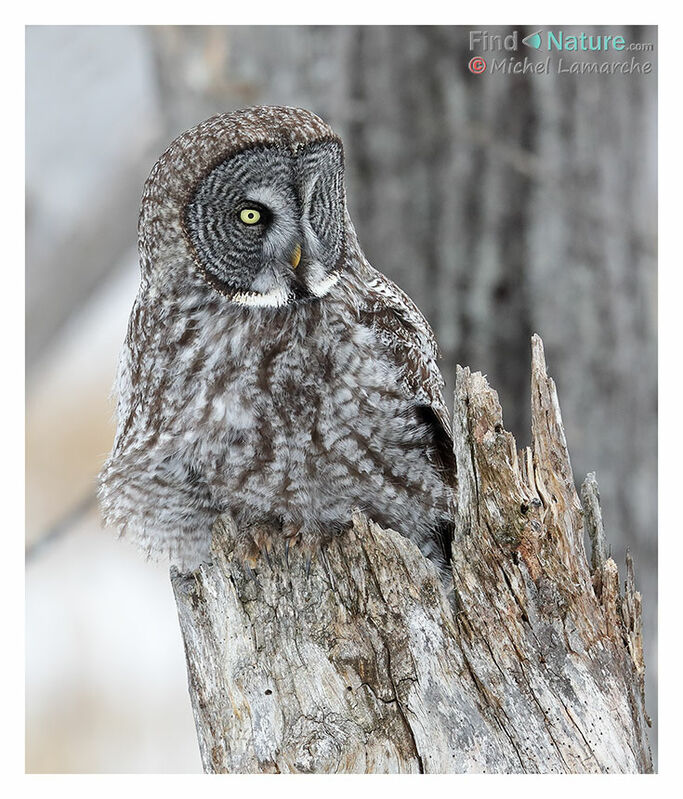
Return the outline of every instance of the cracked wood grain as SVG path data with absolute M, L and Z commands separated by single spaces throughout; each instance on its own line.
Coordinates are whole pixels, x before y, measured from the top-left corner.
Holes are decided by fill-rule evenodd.
M 595 475 L 589 475 L 582 488 L 583 508 L 576 491 L 555 386 L 547 374 L 541 339 L 532 339 L 532 446 L 518 453 L 513 436 L 504 429 L 498 397 L 480 374 L 458 367 L 453 421 L 458 478 L 458 508 L 453 546 L 453 586 L 448 591 L 434 568 L 409 540 L 357 514 L 349 531 L 315 560 L 307 577 L 304 560 L 276 549 L 251 578 L 232 557 L 234 531 L 226 518 L 214 529 L 213 562 L 190 575 L 171 574 L 187 658 L 190 693 L 205 772 L 281 773 L 646 772 L 652 769 L 644 704 L 641 604 L 630 556 L 623 597 L 615 562 L 607 557 Z M 584 549 L 584 532 L 589 535 L 593 549 L 590 567 Z

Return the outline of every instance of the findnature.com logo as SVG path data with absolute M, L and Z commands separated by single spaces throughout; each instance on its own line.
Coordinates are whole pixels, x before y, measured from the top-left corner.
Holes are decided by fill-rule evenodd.
M 469 49 L 494 53 L 491 59 L 475 56 L 469 59 L 468 68 L 473 74 L 551 74 L 650 74 L 653 70 L 653 62 L 640 60 L 633 53 L 654 51 L 653 42 L 629 42 L 623 34 L 572 32 L 561 30 L 539 30 L 522 37 L 517 29 L 507 34 L 492 33 L 486 30 L 474 30 L 469 32 Z M 519 57 L 508 53 L 515 53 L 522 47 L 549 53 L 541 61 L 529 54 Z M 509 55 L 496 57 L 495 52 L 505 52 Z M 556 59 L 550 57 L 556 53 L 562 54 Z M 576 60 L 570 57 L 576 53 Z

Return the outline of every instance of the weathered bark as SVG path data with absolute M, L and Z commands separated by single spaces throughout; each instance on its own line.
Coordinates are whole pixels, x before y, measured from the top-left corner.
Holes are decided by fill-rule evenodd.
M 309 575 L 300 559 L 292 557 L 288 566 L 277 549 L 252 578 L 233 560 L 230 524 L 216 525 L 212 564 L 188 576 L 172 575 L 187 658 L 190 689 L 204 768 L 208 772 L 640 772 L 651 771 L 643 695 L 643 665 L 640 604 L 629 559 L 624 597 L 620 596 L 616 563 L 606 557 L 597 486 L 592 474 L 583 485 L 583 511 L 575 489 L 554 382 L 547 376 L 541 340 L 534 336 L 532 347 L 532 446 L 518 453 L 512 435 L 504 430 L 498 397 L 480 374 L 457 368 L 454 427 L 459 489 L 453 556 L 454 591 L 446 592 L 435 569 L 410 541 L 357 515 L 350 531 L 314 562 Z M 584 552 L 584 531 L 592 538 L 593 557 L 590 569 Z

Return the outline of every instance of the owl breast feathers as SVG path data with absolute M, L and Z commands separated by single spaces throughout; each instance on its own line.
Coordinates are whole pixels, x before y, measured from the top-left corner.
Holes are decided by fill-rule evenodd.
M 262 107 L 213 117 L 178 137 L 156 163 L 144 188 L 139 224 L 141 285 L 132 311 L 117 376 L 117 430 L 113 450 L 100 475 L 100 498 L 105 519 L 154 554 L 164 554 L 185 571 L 208 559 L 212 526 L 218 515 L 229 514 L 236 524 L 238 554 L 247 561 L 277 538 L 313 551 L 348 528 L 355 509 L 412 539 L 428 557 L 443 565 L 450 542 L 455 478 L 450 427 L 433 334 L 419 310 L 399 288 L 366 262 L 346 209 L 342 142 L 321 119 L 309 112 L 292 108 Z

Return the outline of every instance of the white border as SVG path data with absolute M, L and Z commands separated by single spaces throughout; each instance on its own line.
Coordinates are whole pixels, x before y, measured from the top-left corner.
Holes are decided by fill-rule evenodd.
M 310 792 L 332 794 L 385 790 L 398 795 L 420 789 L 414 779 L 399 777 L 229 777 L 230 782 L 198 776 L 23 776 L 23 614 L 18 611 L 18 598 L 23 596 L 23 480 L 24 451 L 21 420 L 24 412 L 23 377 L 24 239 L 22 159 L 15 157 L 24 147 L 23 79 L 24 24 L 253 24 L 266 20 L 270 24 L 456 24 L 460 25 L 539 24 L 659 24 L 660 136 L 660 378 L 660 604 L 660 777 L 497 777 L 453 776 L 429 777 L 428 790 L 537 795 L 565 795 L 594 790 L 623 797 L 651 790 L 674 789 L 680 758 L 680 694 L 679 667 L 681 530 L 675 502 L 680 492 L 681 366 L 682 264 L 681 245 L 681 117 L 680 86 L 682 26 L 672 3 L 618 3 L 572 2 L 560 7 L 539 2 L 519 4 L 492 2 L 465 9 L 454 3 L 369 5 L 352 2 L 331 6 L 309 2 L 289 5 L 261 0 L 224 4 L 163 2 L 142 4 L 121 1 L 107 14 L 107 5 L 64 1 L 57 3 L 37 2 L 12 14 L 5 8 L 3 58 L 5 121 L 3 127 L 5 166 L 9 173 L 2 199 L 5 235 L 12 236 L 4 258 L 4 310 L 1 316 L 6 366 L 2 403 L 9 432 L 4 461 L 5 506 L 3 540 L 10 559 L 2 583 L 5 610 L 2 665 L 3 707 L 3 786 L 10 796 L 91 797 L 123 792 L 135 796 L 151 790 L 169 798 L 199 789 L 203 795 L 225 795 L 226 791 L 261 790 L 300 797 Z

